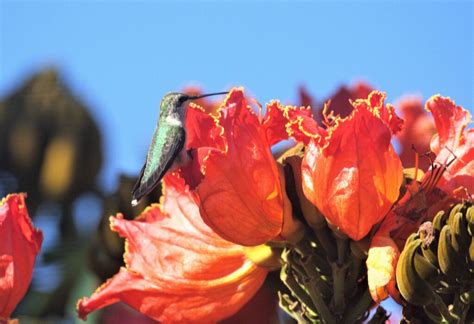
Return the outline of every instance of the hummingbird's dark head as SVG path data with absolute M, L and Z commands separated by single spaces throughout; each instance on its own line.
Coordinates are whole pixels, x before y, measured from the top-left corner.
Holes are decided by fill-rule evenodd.
M 183 105 L 186 101 L 190 99 L 190 96 L 186 94 L 182 93 L 180 93 L 173 92 L 165 95 L 162 100 L 161 106 L 172 107 L 177 107 Z
M 185 103 L 189 100 L 194 100 L 210 96 L 227 94 L 229 92 L 224 92 L 214 93 L 199 95 L 190 95 L 183 93 L 172 92 L 165 95 L 162 100 L 160 107 L 161 112 L 167 111 L 165 112 L 175 112 L 182 113 L 185 107 Z

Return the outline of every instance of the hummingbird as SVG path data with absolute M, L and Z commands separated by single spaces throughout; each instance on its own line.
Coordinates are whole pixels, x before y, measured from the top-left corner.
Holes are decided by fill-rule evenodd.
M 221 92 L 192 96 L 187 94 L 171 92 L 165 95 L 160 104 L 160 112 L 158 122 L 153 135 L 151 144 L 148 150 L 146 161 L 140 173 L 140 175 L 132 191 L 132 206 L 136 206 L 141 198 L 150 193 L 158 184 L 168 170 L 175 169 L 183 164 L 189 157 L 185 147 L 186 132 L 185 127 L 185 120 L 187 107 L 186 103 L 190 100 L 194 100 L 210 96 L 227 94 L 229 92 Z

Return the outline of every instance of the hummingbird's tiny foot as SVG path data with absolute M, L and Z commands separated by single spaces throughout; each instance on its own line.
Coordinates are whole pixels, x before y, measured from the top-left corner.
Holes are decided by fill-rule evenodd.
M 132 207 L 134 207 L 138 205 L 138 200 L 137 199 L 133 199 L 131 202 Z

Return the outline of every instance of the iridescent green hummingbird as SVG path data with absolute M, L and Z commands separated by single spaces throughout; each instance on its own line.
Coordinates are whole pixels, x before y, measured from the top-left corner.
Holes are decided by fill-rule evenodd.
M 186 131 L 185 128 L 185 121 L 187 106 L 187 101 L 194 100 L 210 96 L 227 94 L 228 92 L 213 93 L 195 96 L 188 95 L 183 93 L 169 93 L 164 96 L 161 102 L 159 119 L 153 135 L 152 142 L 148 150 L 146 161 L 141 171 L 139 178 L 132 191 L 132 206 L 136 206 L 141 198 L 151 192 L 158 184 L 168 170 L 177 168 L 183 164 L 189 158 L 185 148 Z

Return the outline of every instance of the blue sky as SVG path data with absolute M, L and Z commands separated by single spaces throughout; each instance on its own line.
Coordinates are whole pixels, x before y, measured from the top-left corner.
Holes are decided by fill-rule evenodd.
M 14 1 L 2 0 L 0 6 L 0 96 L 5 95 L 31 73 L 46 65 L 55 65 L 64 72 L 63 77 L 91 108 L 104 130 L 107 157 L 104 179 L 109 188 L 115 181 L 118 171 L 135 174 L 139 171 L 158 116 L 158 105 L 164 93 L 177 90 L 190 83 L 200 84 L 207 91 L 222 91 L 233 85 L 242 85 L 262 103 L 274 98 L 287 102 L 295 102 L 298 85 L 305 84 L 311 92 L 319 98 L 328 96 L 340 84 L 362 79 L 387 92 L 389 101 L 394 101 L 403 94 L 417 93 L 426 98 L 437 93 L 448 95 L 467 108 L 474 108 L 473 63 L 473 3 L 469 1 L 397 1 L 278 2 L 188 1 L 171 2 L 53 1 Z

